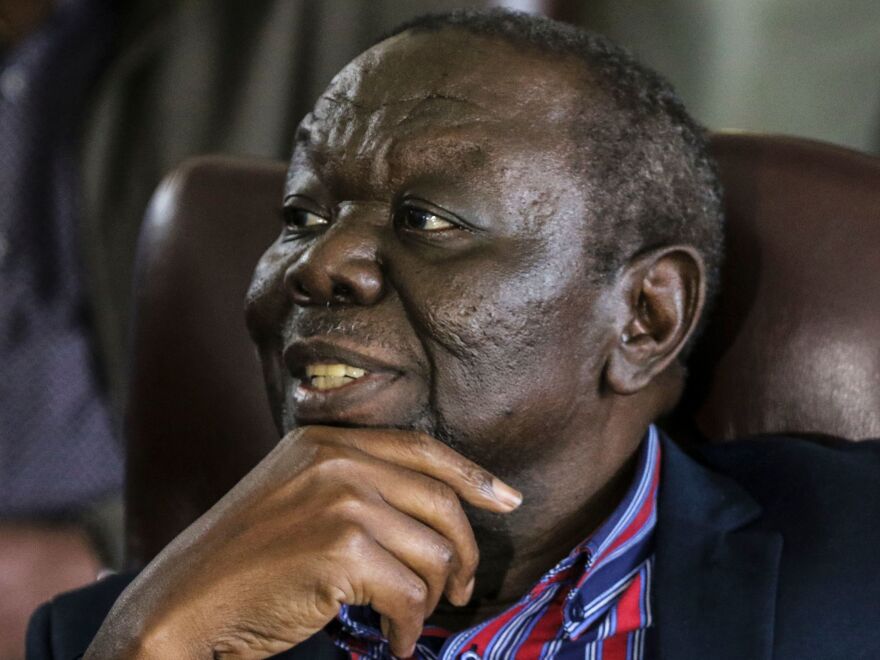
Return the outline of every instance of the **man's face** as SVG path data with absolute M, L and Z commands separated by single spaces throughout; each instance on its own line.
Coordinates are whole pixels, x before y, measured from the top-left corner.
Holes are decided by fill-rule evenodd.
M 578 65 L 454 30 L 400 35 L 371 49 L 341 72 L 301 126 L 285 191 L 286 226 L 257 266 L 248 302 L 248 321 L 259 348 L 276 417 L 285 430 L 309 423 L 414 428 L 432 433 L 502 477 L 512 477 L 565 449 L 565 439 L 595 426 L 605 346 L 609 344 L 609 329 L 601 291 L 592 284 L 587 199 L 571 165 L 575 158 L 569 128 L 582 107 L 583 72 Z

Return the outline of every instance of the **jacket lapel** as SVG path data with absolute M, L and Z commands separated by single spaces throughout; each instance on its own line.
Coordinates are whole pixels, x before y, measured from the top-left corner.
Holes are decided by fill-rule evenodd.
M 746 491 L 731 479 L 702 467 L 664 437 L 661 484 L 658 499 L 658 514 L 654 608 L 658 657 L 662 660 L 709 658 L 716 660 L 767 659 L 772 655 L 776 589 L 782 538 L 778 533 L 744 527 L 758 518 L 763 510 Z

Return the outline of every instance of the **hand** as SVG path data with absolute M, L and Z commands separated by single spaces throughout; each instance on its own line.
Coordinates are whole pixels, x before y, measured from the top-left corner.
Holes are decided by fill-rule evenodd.
M 86 660 L 123 657 L 262 658 L 277 654 L 312 636 L 334 618 L 343 604 L 372 606 L 382 617 L 383 629 L 396 656 L 410 656 L 426 620 L 444 592 L 452 604 L 464 605 L 470 598 L 479 553 L 459 498 L 481 508 L 504 514 L 518 507 L 521 496 L 494 476 L 432 437 L 414 432 L 310 426 L 294 431 L 214 507 L 173 541 L 120 597 L 85 656 Z

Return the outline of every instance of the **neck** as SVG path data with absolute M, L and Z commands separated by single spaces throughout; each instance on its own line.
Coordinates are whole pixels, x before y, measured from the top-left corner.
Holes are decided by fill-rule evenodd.
M 475 579 L 474 597 L 465 607 L 455 607 L 442 600 L 428 622 L 454 632 L 487 620 L 509 608 L 525 595 L 538 580 L 592 534 L 620 503 L 634 478 L 638 449 L 652 420 L 672 407 L 681 392 L 682 370 L 676 365 L 649 386 L 632 395 L 608 397 L 587 419 L 572 417 L 553 435 L 546 429 L 543 437 L 554 437 L 553 443 L 542 443 L 537 454 L 516 456 L 517 463 L 531 467 L 513 477 L 503 471 L 496 473 L 524 493 L 523 504 L 511 514 L 501 516 L 474 509 L 467 510 L 479 545 L 481 561 Z M 531 437 L 542 437 L 536 431 Z
M 523 504 L 515 513 L 503 517 L 472 509 L 468 511 L 481 552 L 481 560 L 476 576 L 474 594 L 470 604 L 457 608 L 444 601 L 440 602 L 429 622 L 451 631 L 462 630 L 497 615 L 517 602 L 547 572 L 569 554 L 574 547 L 589 537 L 619 504 L 633 480 L 637 450 L 644 432 L 643 428 L 632 438 L 620 443 L 596 443 L 607 460 L 603 461 L 589 457 L 589 452 L 580 452 L 588 459 L 574 465 L 570 459 L 572 452 L 563 452 L 570 460 L 556 466 L 541 465 L 541 479 L 535 474 L 530 481 L 534 487 L 521 489 L 526 493 Z M 548 487 L 547 474 L 552 475 L 552 487 Z M 608 451 L 612 445 L 620 447 L 619 451 Z

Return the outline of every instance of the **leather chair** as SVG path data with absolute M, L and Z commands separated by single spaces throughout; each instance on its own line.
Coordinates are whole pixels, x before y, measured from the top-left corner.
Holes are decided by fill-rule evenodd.
M 280 162 L 207 157 L 188 160 L 161 183 L 149 206 L 140 237 L 135 274 L 129 392 L 125 423 L 127 458 L 125 495 L 127 560 L 133 567 L 146 562 L 236 483 L 274 444 L 278 437 L 269 412 L 258 361 L 244 325 L 243 302 L 254 265 L 264 250 L 281 232 L 280 206 L 286 164 Z
M 779 432 L 842 436 L 855 440 L 880 434 L 880 159 L 833 146 L 800 139 L 741 134 L 717 134 L 712 141 L 725 189 L 728 235 L 721 296 L 701 341 L 688 361 L 691 375 L 681 406 L 666 424 L 681 440 L 726 440 L 753 434 Z M 128 459 L 126 491 L 128 558 L 133 567 L 145 563 L 243 476 L 278 441 L 263 393 L 260 370 L 242 320 L 242 301 L 256 259 L 281 230 L 278 218 L 285 168 L 283 163 L 205 157 L 187 162 L 166 180 L 153 198 L 142 232 L 135 287 L 136 301 L 127 425 Z

